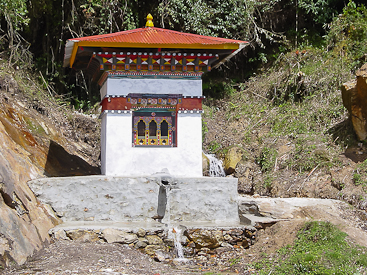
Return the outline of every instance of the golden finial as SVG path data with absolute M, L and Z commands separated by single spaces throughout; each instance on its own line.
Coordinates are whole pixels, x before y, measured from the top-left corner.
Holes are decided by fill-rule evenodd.
M 151 14 L 148 14 L 146 20 L 147 18 L 147 21 L 145 26 L 148 27 L 154 27 L 153 20 L 152 22 L 153 18 Z

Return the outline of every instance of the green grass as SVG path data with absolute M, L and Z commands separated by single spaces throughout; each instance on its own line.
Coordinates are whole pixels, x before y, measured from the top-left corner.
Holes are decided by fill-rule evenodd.
M 356 169 L 354 170 L 353 179 L 355 185 L 359 185 L 366 186 L 367 184 L 367 160 L 366 160 L 361 163 L 357 165 Z
M 346 239 L 347 234 L 341 231 L 332 224 L 328 222 L 322 222 L 314 221 L 306 223 L 304 227 L 298 232 L 297 238 L 293 246 L 289 245 L 279 250 L 276 256 L 272 261 L 265 259 L 254 264 L 254 268 L 258 270 L 258 274 L 326 274 L 338 274 L 342 275 L 355 274 L 359 274 L 360 269 L 367 270 L 367 249 L 353 244 Z

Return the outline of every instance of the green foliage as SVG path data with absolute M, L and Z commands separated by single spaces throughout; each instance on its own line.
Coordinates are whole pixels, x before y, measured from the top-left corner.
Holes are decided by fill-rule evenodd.
M 351 67 L 354 69 L 361 66 L 366 60 L 365 55 L 367 51 L 367 8 L 363 5 L 358 6 L 351 0 L 348 5 L 344 8 L 341 16 L 335 18 L 329 26 L 329 30 L 326 38 L 327 38 L 328 47 L 334 55 L 344 55 L 347 59 L 352 61 Z
M 29 23 L 29 19 L 27 15 L 27 1 L 23 0 L 3 0 L 1 1 L 0 2 L 0 16 L 4 16 L 7 23 L 8 23 L 8 27 L 9 31 L 13 30 L 14 31 L 19 31 L 23 30 L 24 26 L 28 24 Z
M 357 165 L 356 169 L 354 171 L 353 176 L 353 180 L 356 186 L 357 185 L 361 185 L 366 186 L 367 184 L 367 160 L 366 160 L 361 163 Z
M 134 11 L 134 7 L 137 1 L 122 1 L 114 0 L 110 1 L 102 0 L 83 0 L 79 1 L 80 5 L 81 13 L 78 14 L 81 22 L 83 22 L 83 28 L 85 33 L 89 35 L 102 34 L 129 29 L 134 29 L 138 27 L 138 19 Z M 81 14 L 84 16 L 79 16 Z
M 255 15 L 258 9 L 271 9 L 272 3 L 267 1 L 263 2 L 243 0 L 229 0 L 225 1 L 217 0 L 172 0 L 170 1 L 162 1 L 159 6 L 158 11 L 160 15 L 162 28 L 166 24 L 172 28 L 178 28 L 184 31 L 203 35 L 224 37 L 229 38 L 236 38 L 249 40 L 253 39 L 258 43 L 262 45 L 261 38 L 265 37 L 270 40 L 274 40 L 277 35 L 260 27 L 256 22 Z
M 295 149 L 292 153 L 292 158 L 288 161 L 288 165 L 294 169 L 300 171 L 300 172 L 309 171 L 316 167 L 323 167 L 331 164 L 333 159 L 329 156 L 329 152 L 325 146 L 317 140 L 315 136 L 306 135 L 297 138 L 296 143 Z
M 257 162 L 261 167 L 261 169 L 264 174 L 264 187 L 268 190 L 270 190 L 274 177 L 272 173 L 275 166 L 276 161 L 277 157 L 278 154 L 276 149 L 267 147 L 263 147 L 261 151 L 260 156 L 257 160 Z
M 230 266 L 234 265 L 240 262 L 241 262 L 241 258 L 234 258 L 229 260 L 230 262 Z
M 27 6 L 27 0 L 2 0 L 0 3 L 0 24 L 3 19 L 7 25 L 4 31 L 0 26 L 0 50 L 6 50 L 9 55 L 9 64 L 12 65 L 17 64 L 23 67 L 29 67 L 32 63 L 32 55 L 29 49 L 30 44 L 22 37 L 21 32 L 27 27 L 29 22 Z
M 204 142 L 206 134 L 208 131 L 207 123 L 208 122 L 204 121 L 202 123 L 202 139 Z
M 259 274 L 294 274 L 338 274 L 342 275 L 349 274 L 357 274 L 359 268 L 367 268 L 367 259 L 366 248 L 360 247 L 352 244 L 346 240 L 347 234 L 341 231 L 329 222 L 320 222 L 314 221 L 306 223 L 304 227 L 298 232 L 297 238 L 293 246 L 287 246 L 278 251 L 277 258 L 271 262 L 267 259 L 256 263 L 254 267 L 259 270 Z
M 204 79 L 206 80 L 203 84 L 203 94 L 208 97 L 215 99 L 221 99 L 225 97 L 227 97 L 233 94 L 236 90 L 233 85 L 233 81 L 229 80 L 230 81 L 219 81 L 215 79 Z
M 259 158 L 257 162 L 259 163 L 263 172 L 270 172 L 274 167 L 277 156 L 277 152 L 274 148 L 264 147 L 263 147 Z
M 314 23 L 323 24 L 330 22 L 334 16 L 338 14 L 338 4 L 343 3 L 343 1 L 337 0 L 299 0 L 297 1 L 298 5 L 298 8 L 303 10 L 306 14 L 308 14 L 312 15 Z
M 351 77 L 350 68 L 346 66 L 346 59 L 342 56 L 333 56 L 321 49 L 313 48 L 308 48 L 301 50 L 297 50 L 288 54 L 282 55 L 278 58 L 269 74 L 263 77 L 267 77 L 267 81 L 263 81 L 268 85 L 265 88 L 267 92 L 266 97 L 270 99 L 276 104 L 281 104 L 289 101 L 300 102 L 312 96 L 316 93 L 325 95 L 328 95 L 340 87 L 342 83 Z M 319 70 L 321 66 L 324 70 Z
M 215 153 L 222 147 L 221 144 L 220 145 L 217 141 L 213 140 L 215 141 L 211 141 L 208 147 L 210 153 Z

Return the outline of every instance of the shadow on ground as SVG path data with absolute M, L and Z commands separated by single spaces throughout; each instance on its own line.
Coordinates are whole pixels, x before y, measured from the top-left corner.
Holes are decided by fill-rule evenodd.
M 332 135 L 333 139 L 336 143 L 345 147 L 344 156 L 356 163 L 361 162 L 367 159 L 367 153 L 362 148 L 358 146 L 358 140 L 356 135 L 354 131 L 352 123 L 350 119 L 347 119 L 329 129 L 328 133 Z

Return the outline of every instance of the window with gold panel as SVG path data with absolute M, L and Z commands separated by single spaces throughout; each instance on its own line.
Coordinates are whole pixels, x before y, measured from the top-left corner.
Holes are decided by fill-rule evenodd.
M 151 109 L 147 110 L 141 109 L 141 110 L 133 112 L 133 146 L 168 146 L 172 147 L 176 146 L 175 142 L 176 132 L 175 123 L 176 125 L 175 115 L 174 111 L 161 110 L 161 109 L 151 111 Z

